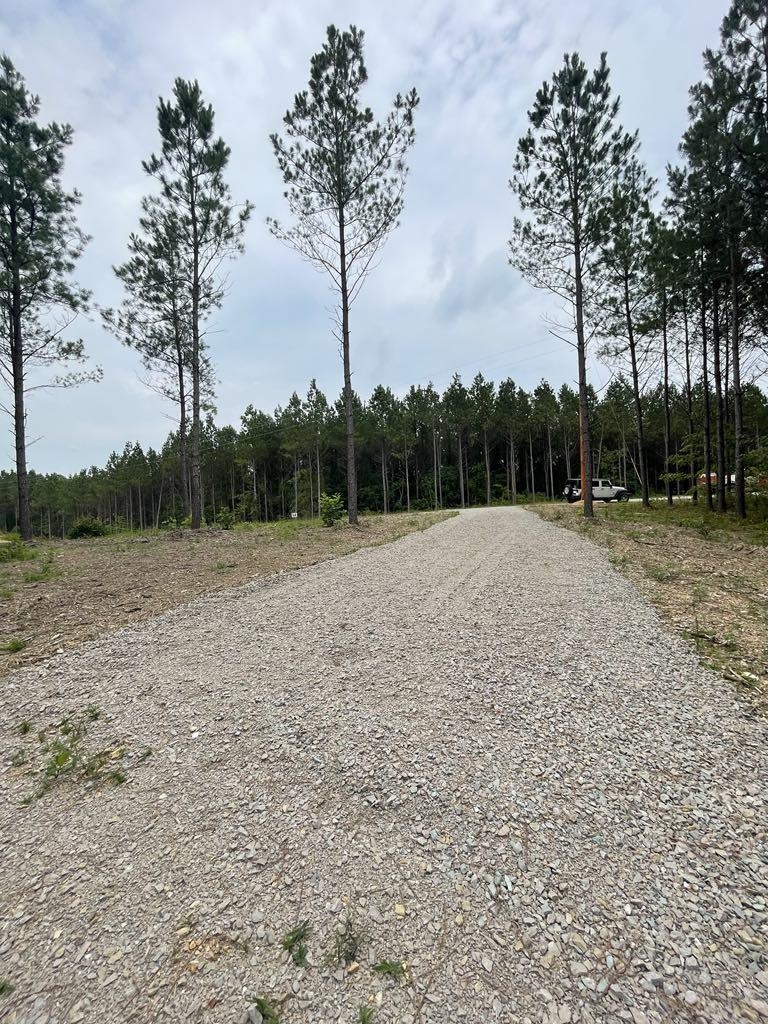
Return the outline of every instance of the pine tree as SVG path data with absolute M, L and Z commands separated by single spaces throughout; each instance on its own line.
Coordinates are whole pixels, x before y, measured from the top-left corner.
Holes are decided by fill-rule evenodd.
M 358 520 L 353 394 L 350 361 L 350 307 L 359 292 L 384 241 L 397 224 L 403 208 L 407 153 L 415 139 L 413 120 L 418 98 L 414 89 L 405 96 L 397 95 L 385 123 L 376 122 L 370 109 L 360 105 L 360 91 L 368 79 L 363 54 L 364 33 L 352 25 L 347 32 L 330 25 L 324 47 L 311 58 L 309 90 L 297 94 L 292 108 L 284 116 L 285 137 L 273 133 L 270 140 L 286 186 L 285 195 L 293 223 L 288 227 L 271 218 L 267 223 L 275 236 L 287 242 L 316 267 L 328 274 L 339 297 L 336 325 L 344 366 L 344 398 L 347 445 L 347 503 L 350 524 Z
M 30 492 L 26 452 L 26 396 L 31 388 L 71 386 L 100 377 L 100 371 L 70 372 L 32 384 L 28 376 L 35 366 L 45 368 L 85 359 L 82 340 L 67 340 L 62 336 L 78 313 L 86 310 L 89 294 L 74 284 L 70 277 L 88 239 L 76 224 L 75 213 L 80 193 L 66 191 L 61 180 L 65 153 L 73 134 L 70 126 L 53 123 L 43 126 L 38 122 L 39 98 L 28 91 L 24 80 L 7 56 L 0 57 L 0 331 L 0 375 L 13 395 L 10 410 L 14 424 L 18 509 L 17 524 L 24 541 L 32 540 Z
M 651 205 L 655 190 L 655 183 L 638 157 L 634 155 L 619 168 L 607 203 L 599 257 L 602 285 L 599 301 L 602 311 L 602 332 L 611 339 L 603 348 L 601 354 L 612 362 L 624 360 L 628 355 L 630 364 L 637 435 L 640 452 L 640 477 L 642 505 L 648 509 L 650 505 L 640 375 L 646 353 L 639 350 L 638 320 L 644 316 L 648 298 L 648 267 L 652 218 Z
M 510 262 L 535 286 L 548 290 L 567 304 L 570 320 L 566 330 L 575 333 L 578 365 L 582 491 L 585 517 L 593 516 L 591 448 L 586 363 L 587 330 L 585 326 L 585 303 L 589 298 L 602 223 L 618 169 L 636 150 L 636 136 L 626 134 L 617 123 L 619 100 L 611 100 L 608 64 L 603 53 L 599 67 L 591 73 L 576 53 L 565 56 L 563 67 L 543 83 L 528 114 L 530 125 L 527 134 L 520 139 L 510 185 L 526 218 L 515 220 Z
M 189 317 L 189 362 L 192 390 L 192 414 L 190 444 L 191 508 L 192 528 L 197 530 L 202 523 L 203 502 L 201 476 L 201 410 L 205 361 L 202 325 L 207 315 L 220 299 L 219 275 L 222 262 L 243 252 L 243 234 L 252 209 L 248 202 L 236 209 L 224 177 L 231 153 L 222 138 L 214 137 L 214 113 L 212 105 L 204 103 L 199 83 L 176 78 L 172 101 L 159 100 L 157 111 L 161 148 L 160 155 L 152 155 L 143 165 L 145 171 L 160 183 L 164 202 L 172 213 L 186 286 L 185 306 Z
M 189 482 L 188 433 L 190 382 L 192 358 L 191 333 L 191 296 L 189 286 L 191 274 L 183 233 L 176 211 L 160 197 L 148 196 L 143 199 L 138 231 L 129 235 L 129 259 L 113 270 L 125 289 L 125 298 L 120 310 L 106 309 L 101 311 L 103 323 L 121 342 L 139 353 L 147 374 L 144 383 L 178 407 L 179 425 L 178 439 L 180 471 L 181 518 L 191 509 Z M 201 337 L 200 346 L 201 404 L 204 409 L 213 397 L 213 372 Z M 207 292 L 202 305 L 208 310 L 221 302 L 221 285 L 209 276 L 200 285 Z

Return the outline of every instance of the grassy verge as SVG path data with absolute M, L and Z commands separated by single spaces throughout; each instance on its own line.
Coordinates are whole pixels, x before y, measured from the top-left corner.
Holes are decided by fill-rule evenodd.
M 92 539 L 39 542 L 19 559 L 0 561 L 0 676 L 21 665 L 38 661 L 102 634 L 141 621 L 204 594 L 248 582 L 265 575 L 290 570 L 347 554 L 360 548 L 387 543 L 413 532 L 421 531 L 457 513 L 448 511 L 364 516 L 358 528 L 342 524 L 329 529 L 316 520 L 283 520 L 267 524 L 256 524 L 231 530 L 155 531 L 118 534 Z
M 582 518 L 581 509 L 566 505 L 530 507 L 546 520 L 574 531 L 609 549 L 614 566 L 633 581 L 669 623 L 694 645 L 702 661 L 750 694 L 763 711 L 768 711 L 768 520 L 759 507 L 746 523 L 732 515 L 708 512 L 704 507 L 687 502 L 670 507 L 655 503 L 646 511 L 638 504 L 595 506 L 595 518 L 591 523 Z

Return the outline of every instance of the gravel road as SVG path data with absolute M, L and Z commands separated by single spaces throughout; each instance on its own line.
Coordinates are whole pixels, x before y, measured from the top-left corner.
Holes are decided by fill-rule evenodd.
M 151 1022 L 272 1023 L 261 998 L 271 1002 L 283 1024 L 359 1023 L 362 1006 L 373 1008 L 375 1024 L 533 1024 L 763 1021 L 768 1015 L 768 851 L 766 844 L 766 727 L 728 685 L 703 669 L 597 547 L 520 509 L 473 511 L 392 544 L 211 596 L 10 677 L 3 685 L 0 724 L 0 979 L 14 988 L 0 998 L 2 1021 L 53 1024 Z M 96 704 L 82 747 L 111 750 L 127 781 L 90 780 L 75 766 L 24 807 L 43 761 L 37 730 L 81 715 Z M 298 966 L 280 944 L 286 933 L 307 919 L 306 965 Z M 406 962 L 401 977 L 375 972 L 380 961 Z

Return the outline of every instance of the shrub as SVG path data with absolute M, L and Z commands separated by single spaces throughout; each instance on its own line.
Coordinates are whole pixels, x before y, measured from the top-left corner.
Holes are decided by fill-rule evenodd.
M 218 525 L 224 530 L 232 530 L 235 522 L 235 517 L 231 510 L 226 507 L 224 507 L 219 510 L 217 517 Z
M 343 518 L 346 512 L 340 494 L 329 495 L 324 493 L 320 497 L 320 515 L 324 524 L 329 527 L 331 527 Z
M 107 526 L 98 518 L 91 516 L 84 516 L 77 519 L 72 525 L 68 533 L 69 539 L 75 539 L 99 537 L 106 535 L 109 532 Z
M 30 560 L 36 557 L 34 550 L 26 546 L 18 535 L 12 534 L 0 539 L 0 563 L 4 562 Z

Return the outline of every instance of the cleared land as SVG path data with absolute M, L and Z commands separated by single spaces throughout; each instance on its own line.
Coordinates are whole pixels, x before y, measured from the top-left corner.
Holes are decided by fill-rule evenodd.
M 387 545 L 206 597 L 7 678 L 0 717 L 0 952 L 6 993 L 0 1012 L 12 1024 L 116 1024 L 191 1020 L 215 1024 L 249 1021 L 289 1024 L 493 1024 L 705 1024 L 762 1020 L 767 1012 L 766 725 L 728 683 L 707 670 L 596 546 L 519 508 L 470 512 Z
M 591 523 L 584 521 L 580 508 L 564 505 L 531 506 L 543 519 L 573 530 L 608 549 L 611 563 L 629 578 L 675 629 L 693 644 L 702 659 L 748 693 L 751 699 L 765 712 L 768 708 L 768 523 L 743 523 L 731 515 L 720 515 L 688 502 L 669 507 L 655 501 L 649 511 L 638 505 L 595 505 L 596 518 Z
M 0 677 L 12 669 L 44 659 L 107 632 L 142 621 L 201 595 L 245 583 L 261 576 L 286 571 L 344 555 L 363 547 L 384 543 L 428 527 L 454 514 L 447 511 L 364 517 L 357 528 L 342 523 L 328 529 L 318 521 L 285 521 L 229 531 L 213 530 L 127 534 L 82 541 L 39 542 L 33 560 L 0 564 Z

